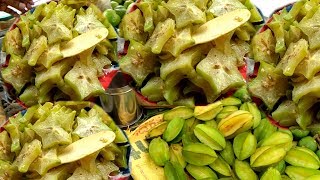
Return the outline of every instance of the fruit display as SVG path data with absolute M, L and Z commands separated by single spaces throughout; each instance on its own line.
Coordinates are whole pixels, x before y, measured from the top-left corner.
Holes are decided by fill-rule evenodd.
M 283 9 L 274 14 L 270 20 L 252 40 L 251 45 L 252 47 L 254 60 L 259 63 L 259 69 L 256 78 L 253 78 L 248 84 L 248 89 L 252 96 L 260 98 L 274 119 L 284 126 L 299 126 L 303 129 L 311 128 L 318 125 L 316 120 L 319 120 L 319 92 L 320 84 L 318 83 L 319 75 L 319 42 L 317 38 L 318 29 L 316 25 L 320 16 L 319 1 L 314 0 L 310 1 L 300 1 L 291 6 Z
M 260 111 L 254 102 L 248 101 L 245 102 L 233 96 L 231 96 L 204 106 L 197 106 L 193 109 L 185 106 L 178 106 L 148 120 L 129 135 L 129 140 L 137 144 L 142 144 L 148 147 L 148 150 L 142 158 L 132 165 L 132 173 L 134 178 L 139 179 L 148 179 L 157 177 L 157 179 L 244 179 L 248 180 L 255 179 L 316 179 L 320 177 L 320 168 L 319 153 L 320 151 L 314 138 L 311 137 L 310 132 L 295 128 L 289 130 L 275 126 L 264 113 Z M 141 171 L 148 172 L 148 168 L 155 176 L 151 173 L 143 177 L 139 177 Z M 144 166 L 144 171 L 138 167 L 144 163 L 148 163 L 148 167 Z M 141 149 L 141 146 L 133 146 L 134 151 Z
M 5 91 L 2 100 L 13 106 L 3 108 L 14 113 L 17 105 L 19 112 L 0 125 L 0 179 L 130 179 L 164 179 L 173 180 L 194 179 L 249 180 L 288 179 L 320 179 L 320 93 L 320 73 L 318 26 L 320 15 L 320 0 L 299 1 L 275 12 L 263 26 L 263 16 L 250 0 L 136 0 L 111 0 L 108 9 L 99 9 L 98 1 L 76 0 L 61 0 L 40 5 L 20 16 L 4 37 L 2 51 L 7 54 L 1 68 L 1 81 Z M 114 84 L 125 85 L 137 96 L 142 113 L 133 125 L 128 125 L 125 134 L 112 118 L 132 115 L 128 113 L 117 113 L 133 103 L 118 92 L 102 100 L 97 98 Z M 108 103 L 118 110 L 107 115 L 105 103 L 114 100 L 124 103 Z M 119 71 L 122 79 L 114 78 Z
M 8 56 L 7 66 L 1 69 L 1 73 L 3 81 L 13 87 L 15 97 L 18 97 L 25 105 L 30 106 L 56 100 L 86 100 L 94 96 L 104 93 L 104 89 L 101 85 L 98 78 L 103 75 L 103 68 L 111 67 L 110 66 L 115 57 L 115 48 L 109 39 L 113 39 L 117 37 L 115 29 L 113 27 L 98 8 L 92 4 L 85 8 L 81 4 L 74 5 L 70 2 L 66 4 L 53 2 L 41 5 L 36 7 L 33 12 L 29 11 L 25 14 L 20 16 L 19 21 L 15 24 L 11 30 L 6 33 L 3 43 L 3 50 Z
M 256 28 L 253 24 L 261 22 L 263 20 L 257 9 L 249 1 L 239 1 L 235 0 L 221 1 L 202 1 L 190 0 L 186 1 L 174 0 L 165 1 L 157 0 L 143 0 L 136 3 L 136 8 L 132 8 L 130 13 L 125 14 L 119 25 L 119 35 L 129 42 L 127 53 L 118 60 L 121 71 L 130 75 L 143 96 L 145 96 L 149 101 L 164 105 L 172 105 L 202 103 L 209 103 L 213 102 L 221 95 L 245 85 L 245 80 L 238 69 L 246 64 L 242 58 L 250 53 L 250 41 L 252 37 L 256 32 Z M 231 25 L 220 26 L 219 22 L 229 22 Z M 229 28 L 237 22 L 240 22 L 239 27 Z M 240 11 L 232 16 L 228 14 L 236 10 Z M 248 19 L 244 19 L 247 12 L 249 14 Z M 204 33 L 201 29 L 208 31 Z M 198 41 L 200 35 L 202 40 Z M 233 17 L 230 20 L 226 17 Z M 209 37 L 216 33 L 216 36 Z
M 118 128 L 109 115 L 104 112 L 102 108 L 90 102 L 84 102 L 61 101 L 53 103 L 48 102 L 43 105 L 36 105 L 31 107 L 27 110 L 9 118 L 9 122 L 4 126 L 4 130 L 0 134 L 0 179 L 71 179 L 108 179 L 109 175 L 119 173 L 119 168 L 127 168 L 127 157 L 128 145 L 120 145 L 126 143 L 127 139 L 123 132 Z

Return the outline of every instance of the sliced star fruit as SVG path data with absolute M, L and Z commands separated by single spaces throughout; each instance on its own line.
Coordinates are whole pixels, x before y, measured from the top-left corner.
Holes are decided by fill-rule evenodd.
M 86 170 L 81 167 L 78 167 L 73 173 L 71 177 L 68 178 L 68 180 L 72 180 L 87 179 L 101 179 L 101 178 L 98 174 L 94 173 L 92 173 Z
M 111 66 L 111 61 L 108 59 L 109 58 L 103 55 L 98 53 L 94 53 L 91 58 L 92 58 L 92 60 L 94 64 L 96 71 L 97 69 L 98 75 L 98 76 L 102 76 L 104 74 L 103 69 L 104 69 Z
M 313 16 L 309 17 L 306 16 L 299 22 L 298 26 L 302 31 L 302 32 L 308 36 L 308 40 L 310 45 L 310 49 L 315 49 L 319 47 L 320 47 L 320 30 L 319 26 L 320 16 L 320 10 L 318 7 L 317 10 L 314 14 Z
M 207 7 L 209 0 L 193 0 L 196 6 L 203 11 L 207 10 Z
M 19 97 L 19 98 L 25 105 L 30 106 L 34 105 L 38 103 L 39 91 L 35 86 L 34 86 L 31 85 L 27 87 Z
M 175 17 L 176 23 L 176 27 L 178 28 L 182 28 L 189 25 L 196 24 L 201 24 L 206 22 L 206 16 L 205 12 L 198 8 L 192 0 L 183 1 L 177 0 L 169 0 L 165 5 L 165 6 Z
M 144 32 L 144 22 L 145 22 L 140 10 L 138 9 L 136 9 L 136 10 L 130 13 L 125 14 L 120 24 L 119 23 L 120 34 L 127 40 L 133 40 L 142 43 L 146 42 L 148 34 L 149 33 Z
M 41 20 L 43 21 L 50 18 L 51 16 L 54 12 L 56 5 L 57 7 L 57 2 L 53 1 L 49 1 L 51 2 L 47 4 L 42 11 L 41 14 L 44 18 Z
M 320 89 L 320 77 L 318 74 L 308 81 L 306 80 L 299 83 L 294 83 L 293 85 L 294 87 L 292 93 L 292 97 L 293 101 L 297 103 L 300 99 L 307 95 L 311 96 L 320 97 L 320 93 L 319 95 Z
M 10 123 L 4 126 L 5 130 L 9 133 L 11 140 L 11 152 L 13 152 L 18 153 L 21 149 L 21 144 L 20 139 L 21 135 L 19 129 L 19 123 L 17 123 L 17 119 L 19 119 L 19 115 L 21 118 L 22 116 L 20 113 L 17 117 L 13 117 L 9 118 L 9 121 Z
M 171 53 L 174 57 L 176 57 L 183 51 L 195 44 L 195 43 L 191 35 L 191 32 L 192 30 L 190 26 L 182 29 L 176 30 L 172 37 L 167 41 L 163 47 L 162 51 L 166 52 L 166 51 Z
M 52 45 L 49 45 L 48 49 L 44 52 L 42 54 L 39 58 L 38 63 L 42 64 L 42 65 L 48 69 L 56 62 L 57 62 L 63 59 L 63 56 L 60 50 L 60 43 L 56 43 Z
M 219 94 L 220 93 L 224 93 L 230 90 L 235 88 L 239 88 L 245 84 L 245 82 L 236 65 L 234 62 L 234 57 L 224 53 L 214 48 L 210 50 L 210 51 L 206 58 L 204 59 L 197 65 L 196 70 L 205 80 L 209 82 L 209 83 L 213 89 L 213 91 Z
M 30 24 L 29 20 L 25 17 L 22 17 L 21 15 L 20 21 L 16 24 L 19 28 L 21 32 L 22 36 L 22 47 L 29 48 L 31 42 L 30 39 L 30 30 L 29 26 Z
M 43 35 L 38 38 L 33 40 L 29 48 L 23 58 L 23 61 L 27 61 L 30 66 L 35 66 L 38 60 L 41 55 L 48 47 L 47 42 L 47 38 Z
M 70 133 L 72 131 L 72 127 L 73 125 L 76 112 L 70 109 L 65 107 L 61 107 L 60 105 L 56 105 L 50 110 L 50 114 L 42 121 L 38 120 L 32 127 L 32 128 L 42 139 L 43 148 L 47 149 L 57 145 L 66 145 L 72 143 L 72 139 Z
M 169 74 L 165 80 L 164 82 L 165 88 L 171 88 L 175 86 L 182 80 L 187 77 L 187 75 L 180 72 L 179 71 L 178 69 L 177 71 L 175 71 Z
M 4 160 L 0 160 L 0 179 L 7 180 L 11 179 L 13 180 L 17 180 L 22 178 L 22 174 L 17 170 L 16 166 L 12 165 L 9 161 Z
M 158 23 L 156 27 L 151 36 L 146 43 L 146 46 L 151 48 L 151 51 L 155 54 L 160 54 L 164 45 L 168 40 L 174 33 L 175 27 L 175 22 L 173 19 L 169 18 L 163 22 Z
M 92 96 L 100 95 L 100 94 L 104 93 L 104 90 L 99 81 L 97 77 L 97 75 L 96 70 L 92 67 L 86 65 L 79 61 L 77 62 L 76 62 L 73 68 L 65 75 L 64 80 L 75 92 L 78 100 L 83 100 Z
M 70 172 L 73 172 L 76 167 L 74 163 L 68 163 L 70 164 L 61 165 L 55 168 L 51 169 L 45 174 L 44 175 L 43 177 L 42 175 L 42 179 L 66 179 L 70 176 Z
M 148 100 L 153 101 L 159 101 L 164 100 L 163 94 L 164 84 L 163 80 L 159 77 L 152 77 L 146 84 L 146 85 L 141 88 L 141 91 L 142 95 L 148 98 Z
M 52 97 L 55 92 L 53 91 L 51 91 L 55 86 L 56 85 L 50 82 L 46 82 L 48 83 L 43 83 L 38 90 L 39 92 L 38 102 L 39 104 L 43 104 L 44 103 L 52 100 Z
M 38 89 L 43 83 L 47 82 L 54 83 L 58 82 L 62 80 L 64 75 L 72 68 L 73 62 L 68 60 L 63 60 L 53 65 L 51 68 L 47 69 L 44 70 L 37 73 L 36 74 L 35 81 L 35 85 Z
M 298 117 L 298 110 L 294 102 L 290 100 L 285 100 L 287 101 L 284 101 L 278 106 L 276 110 L 272 112 L 272 116 L 275 120 L 279 122 L 280 125 L 287 126 L 291 126 L 296 125 L 296 120 Z
M 285 41 L 286 45 L 290 45 L 290 43 L 292 43 L 296 42 L 301 39 L 302 33 L 302 32 L 299 27 L 298 27 L 295 25 L 290 25 L 289 29 L 286 34 L 285 39 Z
M 214 15 L 215 17 L 220 16 L 228 12 L 230 12 L 237 9 L 246 9 L 246 5 L 245 7 L 240 1 L 236 0 L 214 0 L 211 5 L 208 9 L 208 11 Z
M 157 9 L 153 12 L 153 21 L 154 25 L 156 25 L 160 22 L 162 22 L 166 20 L 169 16 L 170 14 L 169 10 L 162 5 L 158 5 Z
M 275 71 L 275 67 L 269 64 L 262 61 L 259 68 L 258 75 L 255 79 L 248 84 L 249 92 L 255 97 L 257 97 L 261 99 L 270 110 L 272 109 L 277 102 L 281 97 L 286 95 L 286 91 L 288 86 L 288 82 L 287 78 L 283 75 L 281 74 L 277 74 Z
M 77 135 L 81 138 L 86 137 L 99 132 L 103 131 L 107 131 L 111 130 L 107 125 L 102 122 L 101 117 L 94 109 L 92 109 L 86 114 L 81 116 L 81 113 L 77 118 L 77 126 L 73 133 Z
M 22 36 L 19 30 L 17 27 L 12 30 L 7 32 L 5 36 L 4 35 L 3 44 L 3 51 L 4 51 L 8 54 L 19 56 L 21 56 L 23 55 L 25 50 L 22 46 Z
M 206 80 L 201 76 L 194 70 L 193 71 L 189 73 L 188 78 L 190 82 L 191 82 L 198 87 L 201 88 L 204 93 L 206 97 L 207 102 L 209 103 L 213 103 L 219 96 L 220 95 L 219 92 L 215 92 L 214 89 L 211 88 L 211 86 L 207 80 Z
M 285 38 L 285 34 L 284 23 L 280 21 L 279 15 L 275 14 L 274 13 L 273 18 L 274 20 L 267 24 L 268 26 L 272 31 L 276 40 L 275 51 L 277 53 L 284 53 L 286 49 Z
M 35 138 L 35 132 L 31 129 L 27 127 L 23 130 L 25 131 L 21 134 L 21 145 L 23 146 L 27 143 L 28 143 L 32 142 Z
M 147 32 L 152 32 L 154 30 L 153 15 L 153 3 L 151 2 L 139 2 L 137 5 L 140 10 L 142 11 L 144 19 L 145 19 L 144 26 L 144 31 Z
M 157 60 L 154 54 L 146 47 L 140 43 L 135 41 L 130 41 L 130 45 L 129 46 L 127 55 L 126 55 L 119 60 L 119 64 L 120 68 L 123 72 L 128 74 L 134 79 L 139 87 L 148 75 L 154 72 L 154 69 L 157 62 Z
M 253 38 L 251 44 L 252 50 L 253 52 L 254 60 L 259 62 L 263 61 L 268 63 L 271 64 L 276 64 L 278 63 L 279 55 L 276 53 L 275 52 L 276 40 L 273 35 L 271 30 L 269 29 L 268 29 L 263 32 L 256 34 Z
M 14 156 L 14 155 L 11 151 L 11 144 L 12 142 L 7 131 L 2 131 L 0 134 L 0 159 L 6 161 L 10 162 L 11 161 L 13 160 Z
M 66 96 L 70 97 L 68 98 L 73 100 L 78 99 L 77 95 L 72 87 L 65 82 L 65 80 L 60 80 L 62 81 L 57 82 L 57 87 L 60 88 L 58 89 L 64 93 L 62 94 L 68 95 Z
M 75 19 L 74 17 L 76 13 L 76 9 L 72 9 L 74 8 L 68 6 L 61 3 L 58 3 L 58 4 L 54 10 L 53 14 L 52 15 L 53 17 L 57 17 L 59 21 L 63 23 L 66 27 L 70 29 L 73 28 L 74 20 Z
M 57 148 L 52 148 L 50 149 L 42 152 L 42 154 L 31 164 L 30 169 L 31 171 L 35 171 L 39 173 L 41 176 L 45 175 L 48 171 L 49 170 L 60 165 L 60 160 L 58 159 L 57 152 Z
M 320 54 L 320 50 L 316 50 L 316 51 L 310 53 L 310 56 L 305 57 L 301 62 L 296 68 L 294 73 L 302 75 L 309 80 L 313 78 L 320 70 L 320 60 L 319 62 Z
M 32 29 L 30 29 L 30 42 L 31 42 L 35 39 L 39 38 L 42 34 L 43 33 L 42 29 L 39 24 L 33 24 Z
M 251 40 L 251 36 L 252 37 L 256 34 L 256 30 L 254 26 L 251 23 L 247 22 L 245 23 L 240 27 L 235 30 L 235 33 L 239 39 L 246 41 L 250 42 L 249 41 Z
M 188 50 L 181 54 L 175 59 L 168 61 L 162 63 L 160 69 L 160 77 L 165 80 L 169 74 L 176 71 L 181 73 L 183 74 L 187 74 L 193 70 L 194 70 L 194 66 L 201 60 L 201 49 L 200 49 L 197 47 L 189 49 Z
M 35 139 L 33 141 L 24 145 L 21 151 L 12 164 L 18 167 L 18 171 L 24 173 L 26 173 L 29 169 L 29 168 L 32 163 L 42 152 L 41 147 L 41 143 L 39 140 Z
M 20 93 L 22 89 L 25 85 L 26 84 L 31 81 L 32 73 L 32 67 L 30 66 L 19 57 L 14 55 L 11 55 L 8 67 L 2 69 L 1 72 L 3 80 L 8 83 L 11 84 L 18 94 Z
M 286 76 L 292 76 L 296 68 L 301 61 L 309 54 L 308 47 L 308 43 L 306 40 L 302 39 L 301 39 L 295 43 L 291 43 L 288 48 L 284 55 L 278 64 L 277 63 L 276 70 L 277 72 L 281 72 Z
M 41 26 L 43 30 L 46 34 L 48 38 L 48 42 L 49 44 L 53 44 L 57 42 L 66 41 L 70 40 L 73 38 L 72 31 L 69 29 L 61 22 L 57 16 L 58 15 L 53 14 L 51 17 L 51 18 L 44 20 L 41 22 Z
M 170 87 L 165 87 L 163 92 L 163 96 L 167 102 L 171 105 L 173 105 L 173 103 L 179 99 L 181 92 L 180 93 L 181 89 L 181 86 L 177 85 L 176 86 Z
M 102 28 L 106 27 L 93 15 L 91 14 L 88 14 L 84 15 L 77 15 L 76 18 L 77 20 L 74 29 L 80 34 L 82 34 L 88 31 L 92 30 L 96 28 Z
M 250 53 L 251 49 L 250 44 L 242 40 L 234 40 L 236 41 L 231 41 L 231 48 L 234 52 L 234 54 L 237 59 L 237 66 L 239 67 L 245 65 L 244 58 L 245 57 Z

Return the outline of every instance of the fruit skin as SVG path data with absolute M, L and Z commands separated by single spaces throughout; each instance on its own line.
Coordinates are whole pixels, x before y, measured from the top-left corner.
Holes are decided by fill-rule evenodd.
M 271 167 L 270 169 L 269 167 L 265 173 L 264 172 L 260 179 L 261 180 L 280 180 L 282 179 L 281 176 L 280 172 L 276 169 Z
M 318 143 L 310 136 L 305 136 L 307 137 L 303 137 L 298 143 L 298 146 L 305 147 L 315 152 L 318 148 Z
M 209 165 L 214 171 L 219 173 L 220 174 L 224 176 L 232 176 L 232 172 L 233 173 L 229 164 L 224 160 L 223 159 L 222 157 L 218 155 L 218 158 L 214 161 L 215 162 Z
M 219 112 L 223 109 L 223 105 L 222 105 L 221 101 L 217 101 L 217 102 L 209 104 L 205 106 L 196 106 L 194 109 L 194 116 L 198 119 L 205 121 L 208 121 L 214 119 Z
M 314 152 L 307 148 L 303 147 L 296 147 L 291 149 L 287 152 L 287 153 L 285 157 L 285 161 L 290 164 L 294 166 L 298 166 L 313 169 L 319 169 L 320 166 L 319 165 L 320 162 L 318 157 Z
M 251 168 L 249 164 L 245 161 L 235 160 L 235 162 L 234 166 L 235 172 L 238 178 L 242 180 L 258 180 L 258 176 L 256 174 Z
M 186 167 L 186 169 L 191 176 L 196 179 L 214 179 L 212 180 L 218 179 L 218 178 L 215 172 L 212 170 L 207 166 L 198 166 L 190 164 L 189 163 Z
M 29 167 L 34 160 L 42 153 L 41 146 L 41 142 L 38 140 L 36 139 L 31 142 L 24 145 L 18 156 L 13 163 L 14 166 L 15 164 L 18 168 L 18 171 L 24 173 L 28 171 Z
M 307 178 L 305 179 L 308 180 L 316 180 L 320 179 L 320 175 L 314 175 L 310 176 Z
M 184 125 L 185 121 L 183 118 L 182 118 L 177 117 L 173 119 L 169 122 L 167 127 L 163 134 L 163 136 L 162 136 L 165 141 L 169 142 L 173 140 L 174 138 L 178 136 Z
M 169 161 L 170 157 L 169 147 L 166 141 L 163 140 L 159 137 L 152 140 L 149 145 L 149 154 L 151 158 L 155 163 L 156 165 L 160 166 L 164 166 L 167 161 Z
M 306 137 L 310 132 L 309 130 L 305 130 L 298 128 L 300 127 L 293 126 L 288 128 L 291 130 L 291 131 L 294 137 L 294 138 L 299 139 Z
M 232 135 L 243 132 L 251 128 L 253 123 L 253 117 L 251 113 L 247 111 L 239 110 L 234 112 L 219 122 L 218 127 L 219 131 L 226 137 L 232 137 Z
M 194 132 L 195 136 L 204 144 L 208 145 L 210 147 L 215 150 L 222 150 L 225 148 L 226 144 L 225 138 L 223 136 L 218 130 L 211 127 L 207 125 L 203 124 L 199 124 L 195 126 Z
M 287 133 L 279 131 L 273 132 L 270 136 L 265 138 L 258 143 L 258 147 L 269 146 L 277 146 L 285 148 L 285 150 L 287 150 L 291 149 L 292 145 L 293 137 Z
M 118 26 L 121 20 L 121 17 L 117 14 L 115 10 L 111 9 L 108 9 L 104 11 L 104 15 L 108 20 L 111 24 L 111 25 L 115 27 L 116 26 Z
M 226 147 L 221 151 L 220 152 L 221 157 L 231 166 L 233 166 L 234 165 L 235 157 L 233 149 L 233 147 L 230 141 L 226 141 Z
M 280 174 L 283 174 L 285 172 L 286 164 L 285 160 L 282 160 L 276 164 L 273 166 L 271 166 L 280 172 Z
M 146 137 L 147 139 L 151 139 L 162 135 L 166 129 L 168 125 L 168 122 L 164 121 L 160 123 L 156 126 L 149 130 L 149 131 Z
M 268 137 L 274 132 L 277 130 L 277 127 L 273 126 L 268 119 L 269 118 L 265 118 L 263 119 L 262 119 L 259 125 L 259 126 L 254 129 L 254 135 L 256 138 L 258 142 L 262 140 L 267 137 Z
M 164 167 L 164 172 L 167 180 L 187 180 L 187 177 L 185 173 L 183 168 L 179 165 L 181 164 L 172 163 L 170 161 L 166 162 L 166 163 Z
M 260 124 L 261 118 L 261 113 L 256 104 L 251 102 L 247 102 L 243 103 L 240 107 L 241 110 L 245 110 L 250 112 L 253 116 L 253 128 L 255 128 Z
M 275 164 L 282 160 L 285 156 L 286 155 L 286 151 L 284 148 L 275 146 L 264 146 L 259 148 L 255 150 L 255 152 L 250 158 L 250 164 L 252 168 L 257 168 L 264 167 Z
M 163 22 L 161 22 L 157 24 L 151 36 L 148 40 L 146 44 L 146 46 L 151 48 L 151 51 L 155 54 L 160 54 L 164 45 L 169 38 L 174 34 L 175 26 L 175 21 L 173 20 L 174 19 L 168 18 Z M 162 36 L 159 36 L 160 35 Z
M 246 132 L 239 134 L 234 138 L 233 143 L 233 149 L 236 156 L 239 160 L 244 160 L 250 157 L 255 151 L 257 146 L 257 142 L 255 136 L 249 132 Z
M 285 172 L 291 179 L 305 179 L 311 176 L 316 175 L 320 175 L 320 170 L 317 170 L 303 167 L 293 166 L 287 166 Z
M 120 16 L 121 19 L 126 13 L 126 8 L 124 6 L 120 5 L 119 5 L 114 8 L 115 12 Z
M 212 163 L 217 159 L 217 155 L 213 149 L 206 145 L 201 143 L 191 143 L 184 146 L 182 152 L 183 156 L 188 163 L 191 164 L 198 166 L 203 166 L 208 165 Z
M 183 147 L 179 144 L 171 144 L 170 147 L 170 162 L 174 163 L 178 163 L 183 168 L 185 168 L 187 164 L 182 154 L 182 149 Z
M 240 106 L 242 102 L 241 101 L 241 100 L 235 97 L 230 96 L 230 97 L 225 98 L 221 100 L 221 102 L 223 105 L 224 106 Z

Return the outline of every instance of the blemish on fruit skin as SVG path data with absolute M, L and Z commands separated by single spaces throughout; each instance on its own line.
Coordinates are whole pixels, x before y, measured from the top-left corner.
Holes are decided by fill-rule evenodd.
M 107 138 L 103 138 L 103 137 L 99 139 L 101 142 L 106 143 L 108 142 L 108 139 Z
M 244 19 L 238 16 L 233 19 L 238 22 L 242 22 L 243 20 Z
M 99 39 L 101 39 L 103 37 L 99 34 L 98 34 L 95 36 Z

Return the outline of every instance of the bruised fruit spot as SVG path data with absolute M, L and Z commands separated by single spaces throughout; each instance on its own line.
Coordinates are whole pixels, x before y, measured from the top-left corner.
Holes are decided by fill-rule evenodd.
M 234 18 L 234 20 L 238 22 L 242 22 L 243 20 L 243 18 L 237 16 L 237 17 Z

